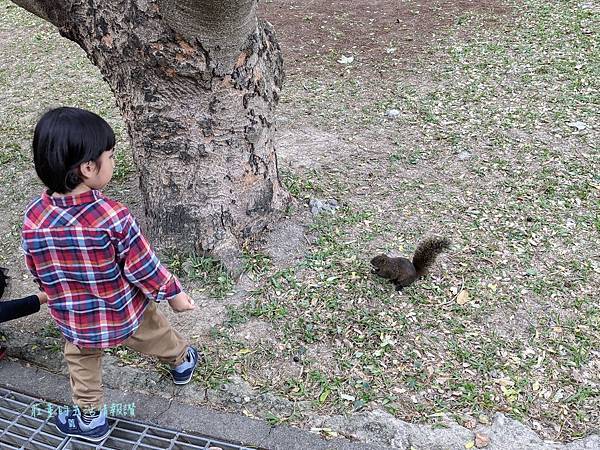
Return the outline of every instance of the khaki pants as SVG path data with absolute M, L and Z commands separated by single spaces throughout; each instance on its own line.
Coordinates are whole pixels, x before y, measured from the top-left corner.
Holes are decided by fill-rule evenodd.
M 144 354 L 154 356 L 173 367 L 183 362 L 186 356 L 188 344 L 180 334 L 172 328 L 164 315 L 157 308 L 157 303 L 151 299 L 144 313 L 140 325 L 133 335 L 123 342 L 125 346 Z M 93 408 L 100 409 L 103 405 L 102 372 L 102 349 L 86 348 L 80 348 L 67 341 L 64 350 L 64 355 L 69 369 L 73 403 L 82 409 Z

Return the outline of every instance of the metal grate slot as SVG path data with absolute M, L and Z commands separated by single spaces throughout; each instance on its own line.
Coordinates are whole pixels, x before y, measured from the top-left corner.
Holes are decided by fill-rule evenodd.
M 19 448 L 23 447 L 27 442 L 27 439 L 25 439 L 8 431 L 4 433 L 3 434 L 1 438 L 0 436 L 0 443 L 6 444 Z
M 62 449 L 79 450 L 95 450 L 99 448 L 96 444 L 88 443 L 81 441 L 72 440 L 67 443 L 67 445 Z
M 22 415 L 17 419 L 17 423 L 23 426 L 30 428 L 37 429 L 39 426 L 44 424 L 44 421 L 40 419 L 24 415 Z
M 148 436 L 145 436 L 141 441 L 142 444 L 153 446 L 160 448 L 168 448 L 164 446 L 169 444 L 170 440 L 166 440 L 161 438 Z
M 147 430 L 146 435 L 151 436 L 153 436 L 165 439 L 172 439 L 176 437 L 177 432 L 172 432 L 167 430 L 154 428 L 152 428 Z
M 25 427 L 20 426 L 15 423 L 13 423 L 8 429 L 9 432 L 15 435 L 21 436 L 22 437 L 26 440 L 27 440 L 31 430 Z
M 199 439 L 198 437 L 186 434 L 180 434 L 179 439 L 182 443 L 183 443 L 200 446 L 209 444 L 205 441 L 203 439 Z
M 115 428 L 111 434 L 111 437 L 117 438 L 130 441 L 137 441 L 137 438 L 138 440 L 140 435 L 139 433 L 135 433 L 125 429 Z
M 104 447 L 116 450 L 133 450 L 135 446 L 135 441 L 131 442 L 131 441 L 114 438 L 112 435 L 106 439 L 103 443 Z
M 6 408 L 2 405 L 0 405 L 0 418 L 10 421 L 14 420 L 19 414 L 7 408 Z
M 146 428 L 146 427 L 133 422 L 127 422 L 123 421 L 123 423 L 119 425 L 119 429 L 127 430 L 133 432 L 141 434 L 143 434 Z

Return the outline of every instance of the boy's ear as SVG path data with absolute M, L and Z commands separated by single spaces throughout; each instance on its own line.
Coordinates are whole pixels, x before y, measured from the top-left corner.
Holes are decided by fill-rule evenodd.
M 95 161 L 87 161 L 89 162 L 82 163 L 79 168 L 81 174 L 83 178 L 89 178 L 95 174 L 97 172 L 96 163 Z

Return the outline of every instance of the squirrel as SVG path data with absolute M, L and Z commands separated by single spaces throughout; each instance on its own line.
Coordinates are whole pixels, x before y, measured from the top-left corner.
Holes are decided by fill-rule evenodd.
M 421 242 L 417 247 L 413 256 L 412 263 L 409 259 L 401 257 L 389 257 L 385 254 L 381 254 L 373 258 L 370 263 L 373 265 L 372 273 L 384 278 L 388 279 L 394 284 L 397 291 L 412 284 L 415 281 L 426 274 L 428 269 L 434 262 L 438 255 L 446 250 L 450 248 L 450 241 L 445 238 L 440 238 L 430 237 Z

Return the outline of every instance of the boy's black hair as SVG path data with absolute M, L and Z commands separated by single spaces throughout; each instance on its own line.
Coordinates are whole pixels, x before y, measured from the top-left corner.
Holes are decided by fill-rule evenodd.
M 37 174 L 50 191 L 65 194 L 71 191 L 83 181 L 79 168 L 80 164 L 97 160 L 103 152 L 112 149 L 115 144 L 115 136 L 113 131 L 106 121 L 99 116 L 89 111 L 72 107 L 60 107 L 46 112 L 40 119 L 35 128 L 33 142 L 34 163 Z

